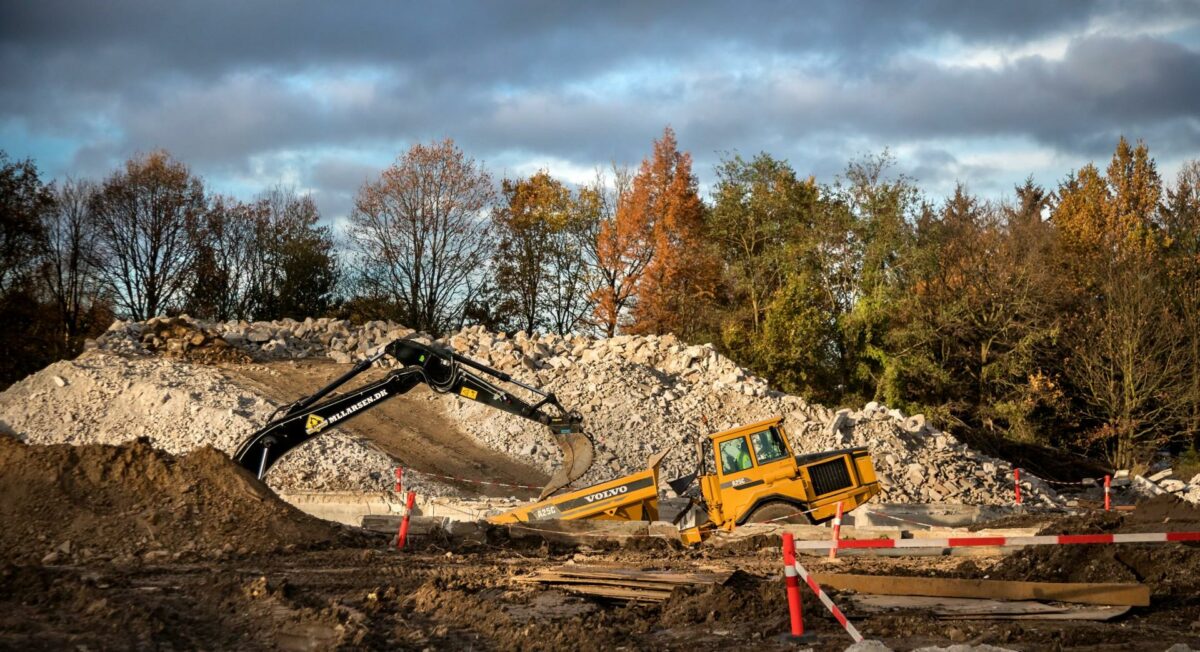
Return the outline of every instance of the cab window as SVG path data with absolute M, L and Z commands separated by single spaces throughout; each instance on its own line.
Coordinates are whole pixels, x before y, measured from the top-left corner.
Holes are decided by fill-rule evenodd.
M 726 475 L 746 470 L 752 466 L 752 462 L 747 443 L 743 436 L 720 443 L 720 448 L 723 472 Z
M 759 464 L 770 462 L 786 457 L 787 451 L 778 432 L 774 427 L 760 432 L 752 434 L 750 438 L 754 448 L 755 456 Z

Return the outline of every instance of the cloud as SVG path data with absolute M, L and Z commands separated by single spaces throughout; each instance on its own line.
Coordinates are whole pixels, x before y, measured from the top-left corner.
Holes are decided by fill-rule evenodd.
M 997 156 L 1028 156 L 1056 163 L 1108 155 L 1118 134 L 1146 139 L 1156 156 L 1187 157 L 1200 145 L 1200 45 L 1193 41 L 1200 14 L 1193 2 L 1033 2 L 982 5 L 951 2 L 801 5 L 784 1 L 756 4 L 753 12 L 731 3 L 652 4 L 470 3 L 412 6 L 381 2 L 288 4 L 244 2 L 168 3 L 141 1 L 110 3 L 6 3 L 0 9 L 0 64 L 6 72 L 0 107 L 0 133 L 28 133 L 20 142 L 74 142 L 74 155 L 54 173 L 95 174 L 138 152 L 164 147 L 202 173 L 238 188 L 290 178 L 311 187 L 325 211 L 345 212 L 358 185 L 414 142 L 452 137 L 474 157 L 513 171 L 554 164 L 575 175 L 613 161 L 637 164 L 666 123 L 675 127 L 703 177 L 724 151 L 767 151 L 790 160 L 802 174 L 830 176 L 852 156 L 892 145 L 906 166 L 937 187 L 956 175 L 1009 175 Z M 975 187 L 1005 187 L 1011 179 L 974 183 Z

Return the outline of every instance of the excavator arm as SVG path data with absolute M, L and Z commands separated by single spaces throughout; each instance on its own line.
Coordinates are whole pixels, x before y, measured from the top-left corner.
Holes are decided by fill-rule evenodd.
M 246 440 L 234 454 L 237 462 L 260 477 L 282 456 L 325 431 L 421 384 L 426 384 L 435 392 L 453 394 L 546 425 L 563 453 L 563 463 L 543 490 L 539 499 L 543 499 L 583 475 L 592 464 L 593 442 L 583 430 L 581 416 L 564 408 L 553 394 L 517 381 L 507 374 L 447 349 L 428 345 L 410 338 L 404 338 L 390 343 L 317 392 L 281 408 L 269 423 Z M 383 378 L 327 400 L 321 401 L 339 387 L 365 371 L 384 356 L 395 358 L 403 366 L 390 372 Z M 503 388 L 497 382 L 515 385 L 537 396 L 538 401 L 531 403 Z

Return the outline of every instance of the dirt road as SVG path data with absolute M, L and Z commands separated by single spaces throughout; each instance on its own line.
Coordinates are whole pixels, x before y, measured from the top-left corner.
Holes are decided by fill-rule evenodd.
M 474 480 L 526 485 L 542 485 L 549 479 L 545 474 L 477 443 L 441 414 L 433 403 L 420 397 L 429 395 L 430 389 L 420 385 L 406 395 L 398 397 L 355 417 L 351 422 L 337 429 L 370 441 L 409 469 Z M 322 360 L 306 360 L 245 365 L 223 364 L 221 370 L 237 383 L 278 401 L 289 402 L 315 391 L 350 369 L 351 365 Z M 492 486 L 475 483 L 444 481 L 472 493 L 490 496 L 536 497 L 537 491 Z M 342 391 L 382 377 L 386 370 L 371 369 L 349 383 Z M 452 397 L 442 397 L 446 401 L 457 400 Z

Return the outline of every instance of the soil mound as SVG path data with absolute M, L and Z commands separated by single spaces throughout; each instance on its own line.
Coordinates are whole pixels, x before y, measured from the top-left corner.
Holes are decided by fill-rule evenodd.
M 1007 558 L 994 569 L 991 576 L 996 579 L 1077 582 L 1141 582 L 1150 584 L 1156 596 L 1192 596 L 1200 585 L 1200 546 L 1186 543 L 1167 544 L 1071 545 L 1029 547 Z M 1142 532 L 1200 531 L 1200 508 L 1169 495 L 1162 495 L 1142 503 L 1131 513 L 1102 512 L 1060 519 L 1038 533 L 1050 535 L 1109 532 L 1135 533 Z
M 292 547 L 310 547 L 351 535 L 339 526 L 310 517 L 277 498 L 265 485 L 217 450 L 207 446 L 177 458 L 140 439 L 117 446 L 101 445 L 27 445 L 0 435 L 0 559 L 21 562 L 63 563 L 74 560 L 104 559 L 158 561 L 188 557 L 264 553 Z

